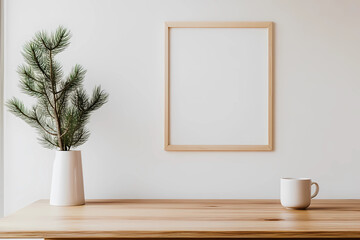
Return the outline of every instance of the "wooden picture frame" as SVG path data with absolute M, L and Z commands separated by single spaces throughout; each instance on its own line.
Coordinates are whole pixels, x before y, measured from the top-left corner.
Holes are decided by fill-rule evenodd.
M 165 25 L 165 150 L 170 151 L 269 151 L 273 150 L 273 22 L 166 22 Z M 198 29 L 211 28 L 210 30 L 219 28 L 234 29 L 248 29 L 252 28 L 257 29 L 259 28 L 267 30 L 266 36 L 267 38 L 267 54 L 267 70 L 267 91 L 267 117 L 267 133 L 266 131 L 267 138 L 265 144 L 194 144 L 177 144 L 172 143 L 171 134 L 171 99 L 171 94 L 172 88 L 170 63 L 171 59 L 171 41 L 170 43 L 172 29 L 180 29 L 191 29 L 195 28 Z

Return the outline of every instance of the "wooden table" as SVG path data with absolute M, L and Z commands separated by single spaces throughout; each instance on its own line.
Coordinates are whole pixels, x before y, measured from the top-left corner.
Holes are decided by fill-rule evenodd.
M 85 206 L 71 207 L 57 207 L 49 206 L 48 200 L 40 200 L 11 215 L 0 220 L 0 238 L 41 238 L 54 239 L 71 238 L 75 239 L 82 238 L 208 238 L 343 238 L 360 238 L 360 200 L 314 200 L 309 210 L 289 210 L 282 208 L 278 200 L 88 200 Z

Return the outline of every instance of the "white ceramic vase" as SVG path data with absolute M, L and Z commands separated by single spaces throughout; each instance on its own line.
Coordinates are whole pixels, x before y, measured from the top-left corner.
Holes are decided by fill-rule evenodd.
M 56 151 L 55 162 L 54 160 L 53 171 L 50 200 L 50 205 L 61 206 L 70 206 L 81 205 L 85 204 L 83 178 L 82 168 L 81 151 Z

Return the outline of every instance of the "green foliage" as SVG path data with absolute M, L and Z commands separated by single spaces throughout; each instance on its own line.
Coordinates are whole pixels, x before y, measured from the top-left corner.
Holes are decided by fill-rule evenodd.
M 6 105 L 10 111 L 36 129 L 40 135 L 39 140 L 46 148 L 57 148 L 62 151 L 67 151 L 73 148 L 77 147 L 86 142 L 89 136 L 89 132 L 85 127 L 89 120 L 91 113 L 99 108 L 107 102 L 108 96 L 99 86 L 95 87 L 90 98 L 83 88 L 83 82 L 86 72 L 81 65 L 75 65 L 68 76 L 64 77 L 62 66 L 53 58 L 59 53 L 65 50 L 70 43 L 71 33 L 66 29 L 60 26 L 55 32 L 49 35 L 45 32 L 38 32 L 33 39 L 25 45 L 22 53 L 26 64 L 19 66 L 18 72 L 20 76 L 20 87 L 24 93 L 37 99 L 37 104 L 31 108 L 27 108 L 19 99 L 13 98 L 7 101 Z

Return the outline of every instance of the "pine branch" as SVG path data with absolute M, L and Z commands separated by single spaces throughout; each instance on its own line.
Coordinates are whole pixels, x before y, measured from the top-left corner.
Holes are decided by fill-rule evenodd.
M 54 54 L 61 52 L 66 49 L 66 48 L 70 43 L 71 34 L 68 30 L 61 26 L 56 30 L 55 34 L 52 35 L 51 40 L 53 47 L 51 50 L 52 50 Z
M 44 133 L 43 133 L 39 139 L 38 137 L 38 139 L 43 146 L 50 149 L 53 149 L 58 147 L 55 140 L 50 136 Z
M 53 57 L 67 48 L 70 42 L 71 35 L 69 31 L 63 27 L 59 27 L 55 32 L 49 35 L 44 31 L 37 33 L 33 39 L 25 45 L 22 53 L 27 64 L 19 66 L 18 71 L 20 78 L 20 86 L 23 92 L 37 99 L 37 105 L 30 110 L 26 108 L 22 102 L 16 98 L 10 99 L 6 104 L 9 110 L 18 117 L 22 119 L 37 130 L 40 135 L 39 140 L 46 148 L 56 148 L 67 151 L 74 147 L 77 147 L 86 142 L 90 135 L 89 131 L 85 127 L 89 120 L 91 112 L 98 109 L 107 102 L 108 94 L 102 91 L 100 87 L 95 87 L 91 99 L 82 86 L 86 71 L 79 65 L 75 65 L 68 76 L 64 80 L 62 66 Z
M 90 135 L 89 131 L 85 130 L 87 129 L 82 128 L 78 130 L 75 134 L 71 145 L 72 147 L 76 147 L 80 145 L 81 145 L 87 141 Z
M 48 73 L 46 73 L 46 70 L 44 64 L 41 63 L 45 61 L 45 60 L 42 55 L 44 55 L 38 50 L 40 46 L 33 42 L 29 42 L 24 48 L 24 50 L 23 55 L 28 64 L 36 69 L 46 77 L 46 79 L 50 80 L 50 77 Z
M 55 108 L 52 103 L 49 96 L 48 95 L 48 94 L 44 85 L 43 83 L 44 94 L 45 92 L 44 96 L 45 95 L 47 101 L 54 111 Z
M 64 150 L 62 141 L 61 136 L 62 135 L 61 130 L 61 124 L 57 107 L 56 94 L 56 82 L 53 78 L 53 71 L 52 73 L 53 67 L 52 63 L 53 61 L 52 56 L 52 52 L 53 51 L 49 50 L 50 72 L 50 77 L 51 77 L 50 81 L 52 85 L 52 89 L 54 108 L 54 116 L 57 127 L 57 135 L 58 145 L 60 149 L 60 151 L 62 151 Z
M 22 119 L 26 122 L 30 124 L 31 123 L 35 120 L 34 119 L 31 115 L 28 109 L 26 109 L 24 105 L 21 101 L 16 98 L 11 98 L 13 99 L 8 100 L 6 104 L 10 112 L 11 112 Z
M 52 77 L 51 75 L 52 80 L 56 82 L 57 85 L 61 80 L 63 77 L 63 73 L 62 66 L 56 61 L 52 59 L 50 65 L 51 63 Z M 51 54 L 53 57 L 53 53 L 51 50 Z
M 46 32 L 42 31 L 37 33 L 34 40 L 36 42 L 40 45 L 45 52 L 47 51 L 51 51 L 55 55 L 58 53 L 63 51 L 70 43 L 71 34 L 68 30 L 61 26 L 59 27 L 58 27 L 56 31 L 49 36 Z
M 62 90 L 57 91 L 56 94 L 60 94 L 57 99 L 59 99 L 65 94 L 72 91 L 81 86 L 82 83 L 86 73 L 86 70 L 83 69 L 82 66 L 78 65 L 75 65 L 70 74 L 67 78 L 61 89 Z
M 44 125 L 41 120 L 38 116 L 36 110 L 36 109 L 34 106 L 33 113 L 34 118 L 33 116 L 33 118 L 39 126 L 42 129 L 47 133 L 50 135 L 57 136 L 57 133 L 55 133 L 51 132 L 44 127 Z
M 6 105 L 12 113 L 21 118 L 30 125 L 34 127 L 39 128 L 43 130 L 47 133 L 51 135 L 57 135 L 54 133 L 52 133 L 46 129 L 43 125 L 41 121 L 42 120 L 38 118 L 35 107 L 34 106 L 33 111 L 29 111 L 24 105 L 22 102 L 15 98 L 9 100 Z
M 31 80 L 39 84 L 42 84 L 42 81 L 38 80 L 36 76 L 35 77 L 34 73 L 30 67 L 27 67 L 23 65 L 21 65 L 20 67 L 19 65 L 18 71 L 17 71 L 19 75 L 20 75 L 22 79 L 26 79 Z
M 43 51 L 52 50 L 52 44 L 46 32 L 42 31 L 39 32 L 35 34 L 35 39 L 34 39 L 38 44 L 40 46 L 44 48 Z
M 100 86 L 98 86 L 94 88 L 92 98 L 89 102 L 89 106 L 87 108 L 88 111 L 94 111 L 98 109 L 106 103 L 108 98 L 108 94 L 103 91 Z
M 31 95 L 29 96 L 41 97 L 45 94 L 35 82 L 28 79 L 22 79 L 20 82 L 20 86 L 23 92 L 26 94 Z

